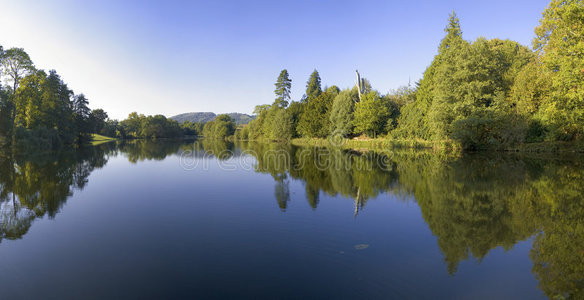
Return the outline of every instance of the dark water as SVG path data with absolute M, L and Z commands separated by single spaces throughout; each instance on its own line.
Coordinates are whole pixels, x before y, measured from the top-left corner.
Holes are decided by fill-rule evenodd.
M 343 298 L 454 299 L 495 299 L 584 298 L 584 163 L 580 156 L 529 156 L 502 154 L 468 154 L 460 156 L 410 151 L 368 153 L 262 144 L 232 144 L 221 142 L 161 142 L 110 144 L 56 153 L 0 155 L 0 299 L 31 299 L 266 298 L 271 299 L 296 298 L 339 299 Z

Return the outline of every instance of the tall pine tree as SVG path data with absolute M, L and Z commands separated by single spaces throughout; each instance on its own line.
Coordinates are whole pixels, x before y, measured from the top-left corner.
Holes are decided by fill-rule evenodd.
M 289 72 L 285 69 L 283 69 L 280 74 L 275 84 L 276 88 L 275 90 L 276 98 L 274 104 L 275 105 L 281 108 L 284 108 L 288 106 L 290 98 L 291 81 L 292 81 L 289 77 Z
M 317 97 L 322 93 L 321 83 L 321 79 L 319 74 L 317 70 L 314 70 L 310 76 L 310 77 L 307 83 L 306 92 L 306 101 L 308 101 Z

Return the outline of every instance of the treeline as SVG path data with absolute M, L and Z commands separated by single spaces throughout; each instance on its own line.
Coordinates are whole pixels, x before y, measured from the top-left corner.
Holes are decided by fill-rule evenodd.
M 159 138 L 202 135 L 203 125 L 199 123 L 185 122 L 181 124 L 162 115 L 148 116 L 131 113 L 126 120 L 120 121 L 109 118 L 107 113 L 102 109 L 90 109 L 88 100 L 84 94 L 75 94 L 60 77 L 55 70 L 46 71 L 37 69 L 28 54 L 22 48 L 12 48 L 5 50 L 0 45 L 0 82 L 7 82 L 6 86 L 0 84 L 0 146 L 6 146 L 12 144 L 20 148 L 49 149 L 58 147 L 63 144 L 79 144 L 89 142 L 93 133 L 120 138 Z
M 209 138 L 224 139 L 228 137 L 233 136 L 236 130 L 236 125 L 230 116 L 226 114 L 221 114 L 223 115 L 218 115 L 215 119 L 204 124 L 203 128 L 202 135 Z
M 82 94 L 75 94 L 60 77 L 55 70 L 46 71 L 37 69 L 27 53 L 21 48 L 12 48 L 4 50 L 0 45 L 0 82 L 7 82 L 6 86 L 0 84 L 0 146 L 5 146 L 16 142 L 21 146 L 31 146 L 39 148 L 53 148 L 63 144 L 72 144 L 87 140 L 90 133 L 97 133 L 108 127 L 109 121 L 106 113 L 101 109 L 90 110 L 88 99 Z
M 524 143 L 545 142 L 581 142 L 584 131 L 584 26 L 584 4 L 582 0 L 562 1 L 553 0 L 545 11 L 539 25 L 536 29 L 533 50 L 509 40 L 478 38 L 475 42 L 464 41 L 459 20 L 454 12 L 451 16 L 436 56 L 415 86 L 406 86 L 386 94 L 374 90 L 366 79 L 361 79 L 353 89 L 340 90 L 337 86 L 322 89 L 318 70 L 312 73 L 306 85 L 306 92 L 300 101 L 291 101 L 290 93 L 291 81 L 287 70 L 282 70 L 275 85 L 276 98 L 273 104 L 257 106 L 254 113 L 258 118 L 236 133 L 236 138 L 247 139 L 287 140 L 300 137 L 311 138 L 368 136 L 441 142 L 450 142 L 466 149 L 508 149 Z
M 306 85 L 306 92 L 300 101 L 290 101 L 290 95 L 291 81 L 287 70 L 283 70 L 278 78 L 275 91 L 277 98 L 273 104 L 256 106 L 254 113 L 258 117 L 236 134 L 236 138 L 249 139 L 287 140 L 294 138 L 304 137 L 309 138 L 323 138 L 333 135 L 350 137 L 363 134 L 374 137 L 386 134 L 396 126 L 401 107 L 414 100 L 414 90 L 410 87 L 403 87 L 384 95 L 372 89 L 370 83 L 363 77 L 361 86 L 350 89 L 341 90 L 336 86 L 322 88 L 320 75 L 317 70 L 312 73 Z
M 213 138 L 224 139 L 234 135 L 236 126 L 231 117 L 225 114 L 219 115 L 213 120 L 205 123 L 197 122 L 185 121 L 181 123 L 175 120 L 166 117 L 162 115 L 147 116 L 133 112 L 123 121 L 111 120 L 102 131 L 103 135 L 125 139 L 145 139 L 168 138 L 174 138 L 188 136 L 205 136 L 209 138 Z
M 183 131 L 178 122 L 167 118 L 163 115 L 147 116 L 133 112 L 128 117 L 128 118 L 120 122 L 116 127 L 116 136 L 122 138 L 157 138 L 178 137 L 183 135 Z

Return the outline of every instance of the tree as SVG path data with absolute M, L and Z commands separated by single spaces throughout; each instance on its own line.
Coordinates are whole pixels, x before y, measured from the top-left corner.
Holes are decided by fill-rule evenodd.
M 21 126 L 27 129 L 33 129 L 40 126 L 46 126 L 48 121 L 43 115 L 44 107 L 43 99 L 42 95 L 47 75 L 44 71 L 40 70 L 28 75 L 22 79 L 21 83 L 14 96 L 14 100 L 15 110 L 14 108 L 15 117 L 14 122 L 15 126 Z
M 419 81 L 415 101 L 403 107 L 396 132 L 396 136 L 430 139 L 439 135 L 436 131 L 436 127 L 441 125 L 444 121 L 444 109 L 436 110 L 441 107 L 440 103 L 435 103 L 436 98 L 437 80 L 438 73 L 442 70 L 444 64 L 452 64 L 453 59 L 448 59 L 448 52 L 453 51 L 466 42 L 462 40 L 462 33 L 459 20 L 454 12 L 449 16 L 448 25 L 445 29 L 446 35 L 440 43 L 437 54 L 430 65 L 425 71 L 421 80 Z
M 302 102 L 292 101 L 290 105 L 289 105 L 287 109 L 288 113 L 292 119 L 292 131 L 293 137 L 298 137 L 301 135 L 298 131 L 298 127 L 299 121 L 304 110 L 304 105 Z
M 288 111 L 284 109 L 278 108 L 275 112 L 273 119 L 272 125 L 273 127 L 271 131 L 271 140 L 277 140 L 281 141 L 290 140 L 293 136 L 294 132 L 293 125 L 293 121 L 292 117 Z
M 363 96 L 361 101 L 355 104 L 354 120 L 353 122 L 355 127 L 354 130 L 356 134 L 364 133 L 372 137 L 376 137 L 378 134 L 382 133 L 389 118 L 391 112 L 389 110 L 386 103 L 380 98 L 378 93 L 375 90 L 374 92 L 370 92 Z
M 355 88 L 351 90 L 345 90 L 341 92 L 334 98 L 331 110 L 330 118 L 331 124 L 331 131 L 337 133 L 344 135 L 349 135 L 353 134 L 353 118 L 355 103 L 358 102 L 358 92 Z
M 255 119 L 249 123 L 249 131 L 248 138 L 254 140 L 252 139 L 257 139 L 265 136 L 264 130 L 265 126 L 266 117 L 271 107 L 270 105 L 257 105 L 254 110 Z
M 387 128 L 392 130 L 397 127 L 397 122 L 401 114 L 403 107 L 412 103 L 416 100 L 416 89 L 409 86 L 402 86 L 397 89 L 392 91 L 386 95 L 386 99 L 387 99 L 391 107 L 391 113 L 390 117 L 393 122 L 388 122 L 387 126 L 392 128 Z
M 287 107 L 290 99 L 291 80 L 289 77 L 288 71 L 285 69 L 281 71 L 281 72 L 275 84 L 276 88 L 275 93 L 277 97 L 274 103 L 277 107 L 283 108 Z
M 204 124 L 198 122 L 184 121 L 184 122 L 180 124 L 180 126 L 184 135 L 195 136 L 203 135 L 202 134 L 202 129 Z
M 8 100 L 7 102 L 8 96 L 7 94 L 0 84 L 0 147 L 3 147 L 7 145 L 11 142 L 11 134 L 13 125 L 11 116 L 12 114 L 12 108 L 11 104 Z
M 308 102 L 305 106 L 298 124 L 298 132 L 304 137 L 327 137 L 330 133 L 330 112 L 335 94 L 325 92 L 314 98 L 309 98 Z
M 515 109 L 516 114 L 524 118 L 527 122 L 525 142 L 543 142 L 548 134 L 549 130 L 548 126 L 544 125 L 544 109 L 549 104 L 551 88 L 551 73 L 544 67 L 539 58 L 534 58 L 531 62 L 522 69 L 517 75 L 513 86 L 510 92 L 510 100 L 511 104 Z
M 142 124 L 145 119 L 144 115 L 140 114 L 139 116 L 137 112 L 131 112 L 126 119 L 120 122 L 120 126 L 124 128 L 125 136 L 133 138 L 137 138 L 141 136 Z M 92 121 L 95 122 L 95 119 L 92 118 Z
M 21 80 L 23 78 L 28 74 L 34 70 L 34 66 L 32 61 L 27 53 L 21 48 L 11 48 L 3 52 L 1 61 L 4 75 L 8 76 L 12 82 L 12 92 L 16 91 Z
M 334 85 L 333 85 L 329 87 L 325 87 L 325 89 L 324 90 L 329 93 L 333 94 L 337 94 L 341 92 L 340 88 L 338 86 Z
M 317 97 L 322 93 L 321 84 L 321 79 L 319 74 L 317 70 L 315 69 L 310 76 L 310 77 L 307 83 L 306 90 L 306 98 L 305 102 Z
M 274 133 L 274 128 L 278 125 L 276 124 L 275 123 L 275 118 L 277 113 L 280 109 L 279 106 L 274 105 L 269 108 L 264 115 L 261 131 L 261 134 L 264 138 L 272 140 L 276 139 L 276 137 Z
M 1 104 L 2 124 L 12 123 L 10 126 L 3 126 L 0 130 L 4 140 L 11 139 L 17 148 L 32 146 L 37 147 L 55 147 L 62 143 L 70 144 L 76 142 L 80 142 L 84 134 L 89 132 L 89 103 L 83 94 L 75 96 L 73 92 L 55 71 L 51 70 L 47 73 L 42 70 L 36 70 L 28 54 L 21 48 L 12 48 L 5 51 L 0 46 L 0 66 L 1 74 L 6 76 L 11 85 L 7 90 L 1 89 Z
M 73 110 L 75 122 L 78 131 L 80 135 L 87 134 L 85 133 L 90 133 L 91 130 L 89 120 L 90 115 L 91 111 L 88 106 L 89 102 L 84 94 L 74 95 L 73 102 Z
M 580 0 L 552 0 L 544 12 L 539 25 L 535 30 L 536 36 L 533 43 L 534 48 L 541 57 L 543 64 L 551 73 L 551 80 L 550 101 L 544 108 L 543 120 L 552 127 L 554 139 L 565 140 L 579 139 L 584 133 L 584 90 L 582 86 L 584 78 L 584 2 Z
M 55 70 L 50 70 L 46 80 L 42 83 L 41 88 L 42 93 L 41 96 L 42 101 L 41 112 L 41 118 L 43 126 L 57 130 L 59 136 L 65 144 L 73 143 L 77 135 L 75 129 L 71 99 L 74 94 L 62 80 Z
M 455 77 L 459 67 L 464 64 L 460 60 L 464 60 L 468 57 L 470 50 L 470 44 L 462 39 L 462 33 L 458 17 L 454 11 L 450 16 L 448 25 L 445 29 L 446 34 L 445 38 L 441 41 L 438 54 L 435 59 L 437 63 L 436 69 L 434 75 L 433 99 L 429 111 L 429 125 L 432 136 L 436 139 L 443 139 L 448 137 L 450 133 L 450 124 L 454 121 L 455 115 L 451 107 L 458 101 L 464 99 L 464 95 L 460 92 L 459 85 L 464 83 L 466 79 L 459 76 Z
M 206 123 L 203 128 L 203 134 L 205 137 L 217 139 L 224 139 L 230 136 L 234 135 L 236 128 L 236 124 L 232 120 L 230 116 L 226 114 L 222 114 L 217 116 L 214 120 Z
M 15 93 L 19 85 L 22 78 L 34 70 L 34 67 L 32 61 L 26 52 L 21 48 L 11 48 L 5 51 L 2 49 L 0 58 L 0 62 L 2 65 L 2 73 L 10 78 L 12 82 L 12 93 Z M 11 104 L 12 112 L 11 118 L 13 123 L 11 127 L 13 129 L 16 127 L 14 123 L 16 118 L 16 105 L 13 103 Z
M 261 112 L 269 110 L 271 106 L 267 104 L 262 104 L 264 105 L 256 105 L 253 112 L 254 115 L 258 116 L 262 113 Z
M 89 105 L 89 101 L 88 100 L 84 94 L 78 94 L 80 95 L 75 95 L 73 101 L 73 112 L 78 115 L 84 118 L 88 118 L 91 111 L 88 106 Z
M 102 109 L 95 109 L 91 111 L 90 117 L 90 121 L 92 132 L 97 133 L 101 133 L 101 132 L 105 126 L 108 116 L 106 112 Z M 131 114 L 130 117 L 132 116 Z M 143 126 L 142 124 L 141 127 Z

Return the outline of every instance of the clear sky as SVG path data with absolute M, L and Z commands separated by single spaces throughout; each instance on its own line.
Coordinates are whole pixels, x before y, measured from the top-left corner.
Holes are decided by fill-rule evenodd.
M 530 46 L 534 30 L 549 0 L 427 1 L 132 1 L 111 0 L 59 1 L 0 0 L 0 46 L 25 48 L 39 69 L 55 69 L 76 93 L 83 93 L 89 98 L 91 108 L 104 108 L 112 118 L 124 119 L 130 112 L 171 116 L 183 112 L 202 111 L 251 113 L 256 104 L 273 103 L 274 81 L 283 68 L 288 69 L 292 80 L 292 98 L 297 101 L 302 95 L 309 75 L 315 68 L 320 72 L 323 85 L 335 85 L 344 88 L 354 85 L 356 69 L 372 83 L 373 87 L 383 93 L 419 79 L 435 55 L 450 13 L 454 9 L 460 18 L 464 39 L 473 40 L 480 36 L 515 40 Z

